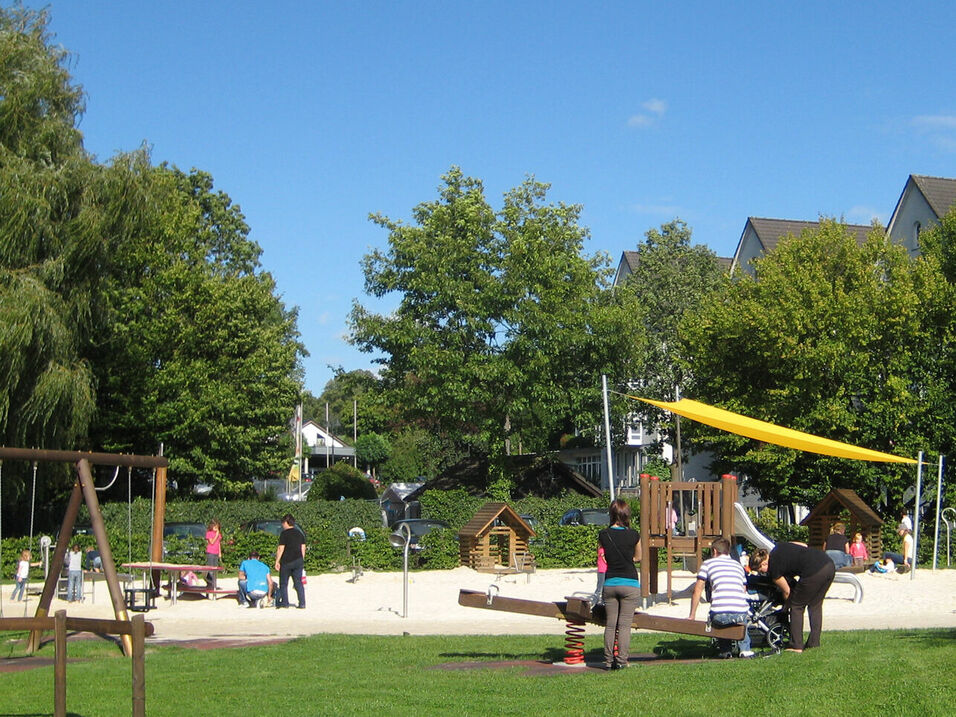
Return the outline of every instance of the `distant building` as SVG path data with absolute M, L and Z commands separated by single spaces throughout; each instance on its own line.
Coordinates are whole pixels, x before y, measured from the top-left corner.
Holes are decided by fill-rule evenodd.
M 354 448 L 347 445 L 340 439 L 317 424 L 310 420 L 305 422 L 302 427 L 304 470 L 305 474 L 328 467 L 338 461 L 346 459 L 353 461 L 355 454 Z
M 895 208 L 887 229 L 887 233 L 890 239 L 905 246 L 912 258 L 919 254 L 919 236 L 922 230 L 938 225 L 940 220 L 956 203 L 956 179 L 942 178 L 919 175 L 910 175 Z
M 799 237 L 805 229 L 815 230 L 821 224 L 817 221 L 802 221 L 748 217 L 732 261 L 731 271 L 740 270 L 754 275 L 753 259 L 762 257 L 775 249 L 781 240 L 791 235 Z M 862 245 L 867 235 L 873 228 L 868 225 L 847 225 L 848 230 L 854 235 L 858 245 Z

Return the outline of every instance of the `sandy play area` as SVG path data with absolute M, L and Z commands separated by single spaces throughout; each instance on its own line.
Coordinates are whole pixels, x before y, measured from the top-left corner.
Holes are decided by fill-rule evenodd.
M 352 573 L 308 576 L 306 609 L 241 609 L 233 598 L 210 600 L 188 596 L 173 604 L 159 597 L 156 608 L 145 615 L 155 626 L 154 642 L 208 638 L 260 640 L 266 638 L 328 633 L 374 634 L 562 634 L 564 624 L 554 619 L 462 607 L 457 604 L 459 588 L 487 591 L 493 584 L 501 596 L 551 602 L 579 593 L 591 593 L 597 578 L 594 569 L 540 570 L 530 575 L 493 576 L 462 567 L 452 570 L 409 573 L 408 616 L 403 619 L 403 573 L 366 573 L 351 583 Z M 824 629 L 854 629 L 956 627 L 956 569 L 920 570 L 914 575 L 860 575 L 865 595 L 861 604 L 854 603 L 852 586 L 833 584 L 824 605 Z M 50 612 L 63 608 L 78 617 L 112 617 L 112 606 L 105 583 L 97 583 L 94 598 L 77 605 L 54 600 Z M 678 597 L 668 605 L 665 596 L 646 609 L 653 614 L 687 618 L 690 598 Z M 34 614 L 37 597 L 26 603 L 10 603 L 4 594 L 4 616 Z M 675 572 L 672 589 L 678 595 L 693 583 L 693 575 L 687 572 Z M 236 578 L 220 580 L 220 587 L 235 587 Z M 660 574 L 660 589 L 666 590 L 666 573 Z M 706 618 L 707 605 L 700 606 L 698 619 Z M 600 627 L 588 626 L 589 635 L 600 633 Z

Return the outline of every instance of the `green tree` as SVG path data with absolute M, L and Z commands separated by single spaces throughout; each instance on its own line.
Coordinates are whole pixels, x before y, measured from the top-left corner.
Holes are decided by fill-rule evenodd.
M 694 314 L 706 297 L 717 289 L 726 276 L 716 255 L 705 246 L 691 244 L 692 230 L 679 218 L 647 232 L 643 242 L 638 244 L 638 262 L 625 281 L 626 287 L 634 293 L 638 302 L 644 306 L 643 323 L 647 338 L 643 369 L 640 373 L 640 391 L 643 396 L 660 400 L 674 400 L 678 390 L 684 388 L 688 378 L 678 356 L 680 341 L 680 325 L 686 316 Z M 652 407 L 631 405 L 631 409 L 643 417 L 649 424 L 658 426 L 671 445 L 676 445 L 676 423 L 670 416 Z M 681 440 L 682 453 L 687 453 L 687 440 Z
M 817 230 L 786 239 L 756 264 L 756 279 L 743 274 L 683 322 L 681 354 L 693 376 L 695 397 L 733 411 L 795 429 L 883 451 L 914 457 L 926 438 L 927 425 L 918 417 L 926 410 L 924 386 L 933 372 L 923 350 L 935 341 L 925 327 L 923 311 L 940 287 L 939 277 L 926 262 L 911 262 L 902 248 L 891 244 L 877 228 L 860 247 L 843 224 L 825 219 Z M 913 479 L 907 466 L 849 461 L 762 444 L 730 434 L 699 429 L 719 455 L 715 471 L 738 470 L 744 472 L 765 497 L 776 502 L 814 505 L 833 487 L 852 487 L 874 505 L 885 488 L 892 502 Z
M 326 404 L 328 404 L 330 431 L 340 437 L 351 442 L 354 424 L 354 413 L 358 415 L 358 431 L 378 430 L 371 415 L 375 412 L 375 395 L 378 385 L 378 380 L 372 372 L 367 370 L 346 371 L 340 366 L 333 369 L 333 377 L 326 384 L 320 396 L 304 403 L 304 418 L 308 417 L 321 425 L 325 426 Z
M 405 421 L 484 453 L 500 456 L 518 447 L 530 452 L 546 448 L 558 434 L 576 426 L 596 425 L 600 409 L 600 373 L 626 367 L 642 334 L 633 319 L 639 312 L 621 296 L 605 292 L 608 273 L 606 257 L 586 257 L 581 254 L 587 231 L 578 224 L 580 206 L 545 204 L 547 186 L 530 179 L 505 195 L 502 208 L 497 214 L 486 201 L 481 183 L 454 167 L 444 176 L 439 198 L 416 206 L 413 226 L 375 214 L 371 219 L 389 231 L 389 250 L 371 252 L 363 261 L 367 293 L 378 298 L 397 293 L 401 303 L 392 314 L 375 314 L 356 303 L 350 318 L 353 342 L 363 350 L 384 353 L 382 381 L 386 401 L 401 411 Z
M 90 185 L 94 170 L 82 146 L 76 122 L 83 109 L 82 90 L 73 84 L 66 68 L 67 56 L 64 50 L 53 46 L 47 33 L 47 14 L 17 7 L 0 10 L 0 328 L 0 441 L 9 445 L 30 445 L 51 448 L 73 447 L 84 438 L 94 410 L 94 386 L 92 370 L 84 355 L 97 318 L 95 295 L 103 244 L 96 230 L 98 207 Z
M 387 438 L 379 434 L 373 433 L 365 433 L 357 439 L 355 449 L 358 462 L 371 468 L 373 477 L 375 477 L 376 468 L 387 460 L 391 453 L 391 447 Z
M 143 151 L 115 159 L 110 171 L 116 176 L 110 215 L 114 221 L 108 289 L 109 327 L 101 338 L 103 352 L 95 367 L 102 391 L 94 438 L 107 450 L 152 453 L 161 441 L 170 460 L 170 473 L 184 488 L 205 481 L 228 493 L 244 489 L 252 478 L 283 470 L 289 452 L 286 429 L 302 385 L 295 311 L 287 310 L 277 297 L 272 276 L 259 269 L 260 247 L 246 237 L 248 229 L 240 210 L 224 192 L 214 190 L 212 178 L 207 173 L 150 166 L 148 155 Z

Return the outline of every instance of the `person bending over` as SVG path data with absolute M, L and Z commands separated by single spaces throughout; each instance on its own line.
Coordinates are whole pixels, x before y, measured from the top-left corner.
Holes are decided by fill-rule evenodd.
M 259 560 L 261 554 L 256 550 L 252 550 L 247 559 L 242 562 L 239 567 L 238 600 L 240 606 L 255 607 L 259 600 L 267 598 L 272 594 L 273 586 L 273 580 L 268 566 Z
M 769 552 L 764 549 L 755 550 L 750 559 L 750 570 L 766 573 L 782 592 L 785 607 L 789 607 L 791 643 L 787 651 L 800 652 L 804 649 L 819 647 L 822 628 L 822 603 L 835 575 L 835 564 L 823 551 L 810 548 L 803 543 L 780 543 Z M 809 613 L 810 633 L 805 644 L 803 637 L 804 613 L 807 609 Z

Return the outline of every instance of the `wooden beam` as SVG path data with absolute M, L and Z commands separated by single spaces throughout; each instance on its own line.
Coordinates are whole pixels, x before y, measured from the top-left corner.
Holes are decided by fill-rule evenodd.
M 75 463 L 81 460 L 86 460 L 89 464 L 100 465 L 147 468 L 168 466 L 168 459 L 161 456 L 143 456 L 128 454 L 119 454 L 56 450 L 12 448 L 0 446 L 0 459 L 4 459 L 45 462 L 60 462 Z
M 55 644 L 54 667 L 54 716 L 59 717 L 66 717 L 66 662 L 67 658 L 66 621 L 66 610 L 58 610 L 55 614 Z
M 488 594 L 483 592 L 461 589 L 459 595 L 459 604 L 466 607 L 472 607 L 560 619 L 566 619 L 566 603 L 551 603 L 514 598 L 494 596 L 489 600 Z

